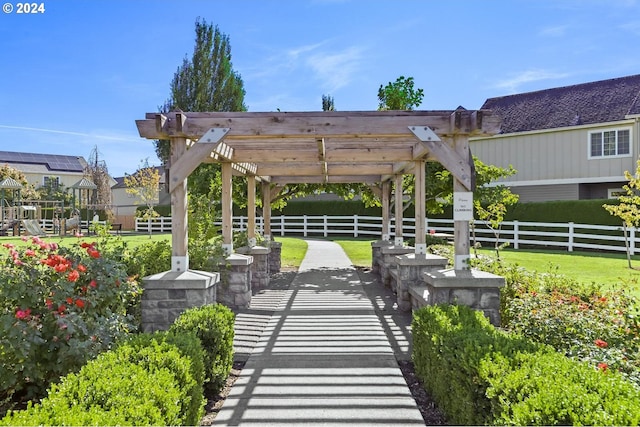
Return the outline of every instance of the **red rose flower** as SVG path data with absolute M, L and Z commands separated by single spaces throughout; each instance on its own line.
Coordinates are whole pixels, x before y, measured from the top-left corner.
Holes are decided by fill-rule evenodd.
M 594 342 L 595 345 L 600 348 L 604 348 L 608 347 L 608 343 L 605 341 L 600 339 L 596 339 Z

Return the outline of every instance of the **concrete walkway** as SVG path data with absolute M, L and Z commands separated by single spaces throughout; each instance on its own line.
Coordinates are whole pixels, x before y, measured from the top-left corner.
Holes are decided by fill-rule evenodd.
M 408 357 L 406 314 L 401 323 L 390 318 L 395 315 L 389 309 L 390 295 L 372 297 L 366 292 L 360 277 L 339 245 L 331 242 L 310 240 L 307 255 L 288 289 L 269 289 L 255 296 L 249 311 L 239 314 L 236 324 L 239 338 L 236 345 L 241 357 L 244 350 L 248 356 L 247 362 L 215 420 L 213 425 L 367 425 L 424 425 L 423 419 L 398 366 L 395 356 Z

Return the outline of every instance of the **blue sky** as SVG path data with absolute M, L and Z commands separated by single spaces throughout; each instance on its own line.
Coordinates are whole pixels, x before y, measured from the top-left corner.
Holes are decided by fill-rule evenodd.
M 139 138 L 134 121 L 155 110 L 168 98 L 170 81 L 183 58 L 194 50 L 194 23 L 199 16 L 216 25 L 230 38 L 233 65 L 244 81 L 248 111 L 320 111 L 322 94 L 333 95 L 337 110 L 377 110 L 377 89 L 402 75 L 414 77 L 416 88 L 424 88 L 423 110 L 480 108 L 486 98 L 618 77 L 640 73 L 640 0 L 151 0 L 44 0 L 44 14 L 16 14 L 17 1 L 1 0 L 14 6 L 13 13 L 0 13 L 0 150 L 88 156 L 95 145 L 114 177 L 133 172 L 144 158 L 159 165 L 152 142 Z

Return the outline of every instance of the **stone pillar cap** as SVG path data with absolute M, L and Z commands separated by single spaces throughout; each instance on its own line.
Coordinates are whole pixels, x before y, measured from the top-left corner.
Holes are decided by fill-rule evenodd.
M 226 258 L 225 261 L 232 265 L 249 265 L 253 263 L 253 257 L 249 255 L 245 255 L 236 253 L 233 253 Z
M 474 287 L 478 288 L 482 287 L 489 288 L 503 287 L 505 284 L 505 278 L 494 274 L 475 269 L 465 270 L 446 269 L 432 272 L 427 272 L 423 273 L 424 282 L 434 287 Z

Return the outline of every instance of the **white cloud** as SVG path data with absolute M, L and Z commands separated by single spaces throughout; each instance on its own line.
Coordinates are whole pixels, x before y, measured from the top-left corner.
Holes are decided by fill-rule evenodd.
M 559 26 L 546 27 L 542 29 L 539 31 L 539 35 L 545 37 L 561 37 L 565 35 L 568 29 L 568 25 L 557 25 Z
M 620 25 L 621 29 L 632 33 L 636 35 L 640 36 L 640 20 L 635 20 L 637 21 L 633 21 Z
M 323 88 L 330 91 L 334 91 L 349 84 L 352 80 L 359 70 L 362 57 L 362 50 L 357 47 L 349 47 L 339 52 L 320 52 L 309 57 L 306 62 L 309 67 L 313 70 L 316 76 L 322 83 Z
M 515 93 L 520 92 L 520 87 L 528 83 L 536 82 L 546 80 L 551 80 L 564 78 L 569 75 L 566 73 L 559 73 L 543 70 L 527 70 L 506 79 L 500 81 L 493 85 L 494 88 L 507 90 L 510 93 Z

